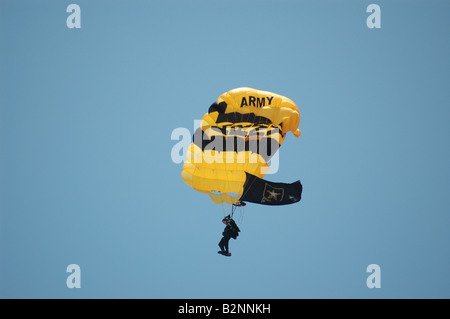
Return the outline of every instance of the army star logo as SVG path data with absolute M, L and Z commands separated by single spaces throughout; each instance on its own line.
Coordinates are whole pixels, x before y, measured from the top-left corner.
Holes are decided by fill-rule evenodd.
M 274 201 L 280 201 L 283 199 L 284 193 L 284 189 L 282 188 L 275 188 L 271 186 L 268 184 L 266 184 L 265 187 L 262 200 L 261 201 L 262 203 Z
M 276 200 L 277 200 L 277 196 L 282 194 L 276 193 L 276 191 L 272 190 L 274 191 L 268 191 L 268 194 L 271 194 L 266 198 L 271 199 L 272 199 L 272 198 Z

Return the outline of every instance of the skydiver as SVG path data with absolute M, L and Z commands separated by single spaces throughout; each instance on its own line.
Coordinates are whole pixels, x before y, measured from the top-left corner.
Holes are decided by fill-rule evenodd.
M 217 252 L 225 256 L 231 256 L 231 253 L 229 251 L 229 242 L 230 238 L 236 239 L 238 237 L 240 230 L 233 219 L 229 215 L 222 220 L 222 221 L 226 226 L 222 234 L 223 236 L 218 245 L 220 245 L 219 246 L 221 250 Z

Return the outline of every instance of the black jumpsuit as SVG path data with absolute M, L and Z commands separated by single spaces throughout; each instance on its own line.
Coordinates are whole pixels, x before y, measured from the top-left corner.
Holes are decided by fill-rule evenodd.
M 232 238 L 236 239 L 238 235 L 239 229 L 233 220 L 229 220 L 227 224 L 222 235 L 224 235 L 223 236 L 218 245 L 220 246 L 221 251 L 225 251 L 225 253 L 229 254 L 229 242 L 230 238 Z

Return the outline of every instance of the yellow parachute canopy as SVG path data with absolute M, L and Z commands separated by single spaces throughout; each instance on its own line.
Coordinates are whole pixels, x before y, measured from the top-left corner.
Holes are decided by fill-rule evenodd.
M 194 134 L 194 142 L 190 145 L 187 155 L 187 159 L 183 165 L 182 178 L 186 183 L 197 191 L 209 194 L 215 203 L 222 203 L 235 204 L 243 199 L 246 193 L 253 194 L 260 183 L 261 190 L 256 191 L 262 194 L 259 199 L 254 199 L 252 194 L 247 196 L 246 200 L 264 204 L 281 205 L 301 200 L 301 183 L 295 184 L 295 191 L 285 195 L 284 189 L 292 189 L 281 183 L 270 186 L 254 181 L 261 179 L 267 172 L 269 168 L 268 162 L 282 144 L 288 132 L 292 132 L 297 138 L 301 134 L 299 128 L 300 116 L 298 108 L 292 100 L 283 96 L 269 92 L 248 88 L 237 88 L 222 94 L 215 103 L 210 106 L 208 113 L 203 116 L 200 126 Z M 277 193 L 273 190 L 284 190 L 277 196 L 266 196 L 263 192 L 270 191 Z M 284 201 L 277 201 L 285 197 Z M 298 192 L 300 186 L 300 195 Z

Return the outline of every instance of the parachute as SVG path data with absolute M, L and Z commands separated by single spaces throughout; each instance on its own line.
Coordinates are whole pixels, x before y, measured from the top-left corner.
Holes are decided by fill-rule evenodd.
M 225 203 L 236 205 L 243 201 L 267 205 L 283 205 L 298 202 L 301 198 L 302 186 L 299 180 L 291 184 L 283 183 L 274 183 L 262 179 L 269 169 L 269 161 L 283 143 L 288 132 L 292 132 L 297 138 L 302 134 L 298 128 L 300 117 L 298 108 L 294 102 L 288 98 L 274 93 L 244 87 L 231 90 L 221 95 L 210 107 L 208 113 L 203 116 L 199 128 L 195 131 L 193 139 L 187 153 L 187 158 L 183 165 L 182 180 L 197 191 L 208 194 L 216 204 Z

